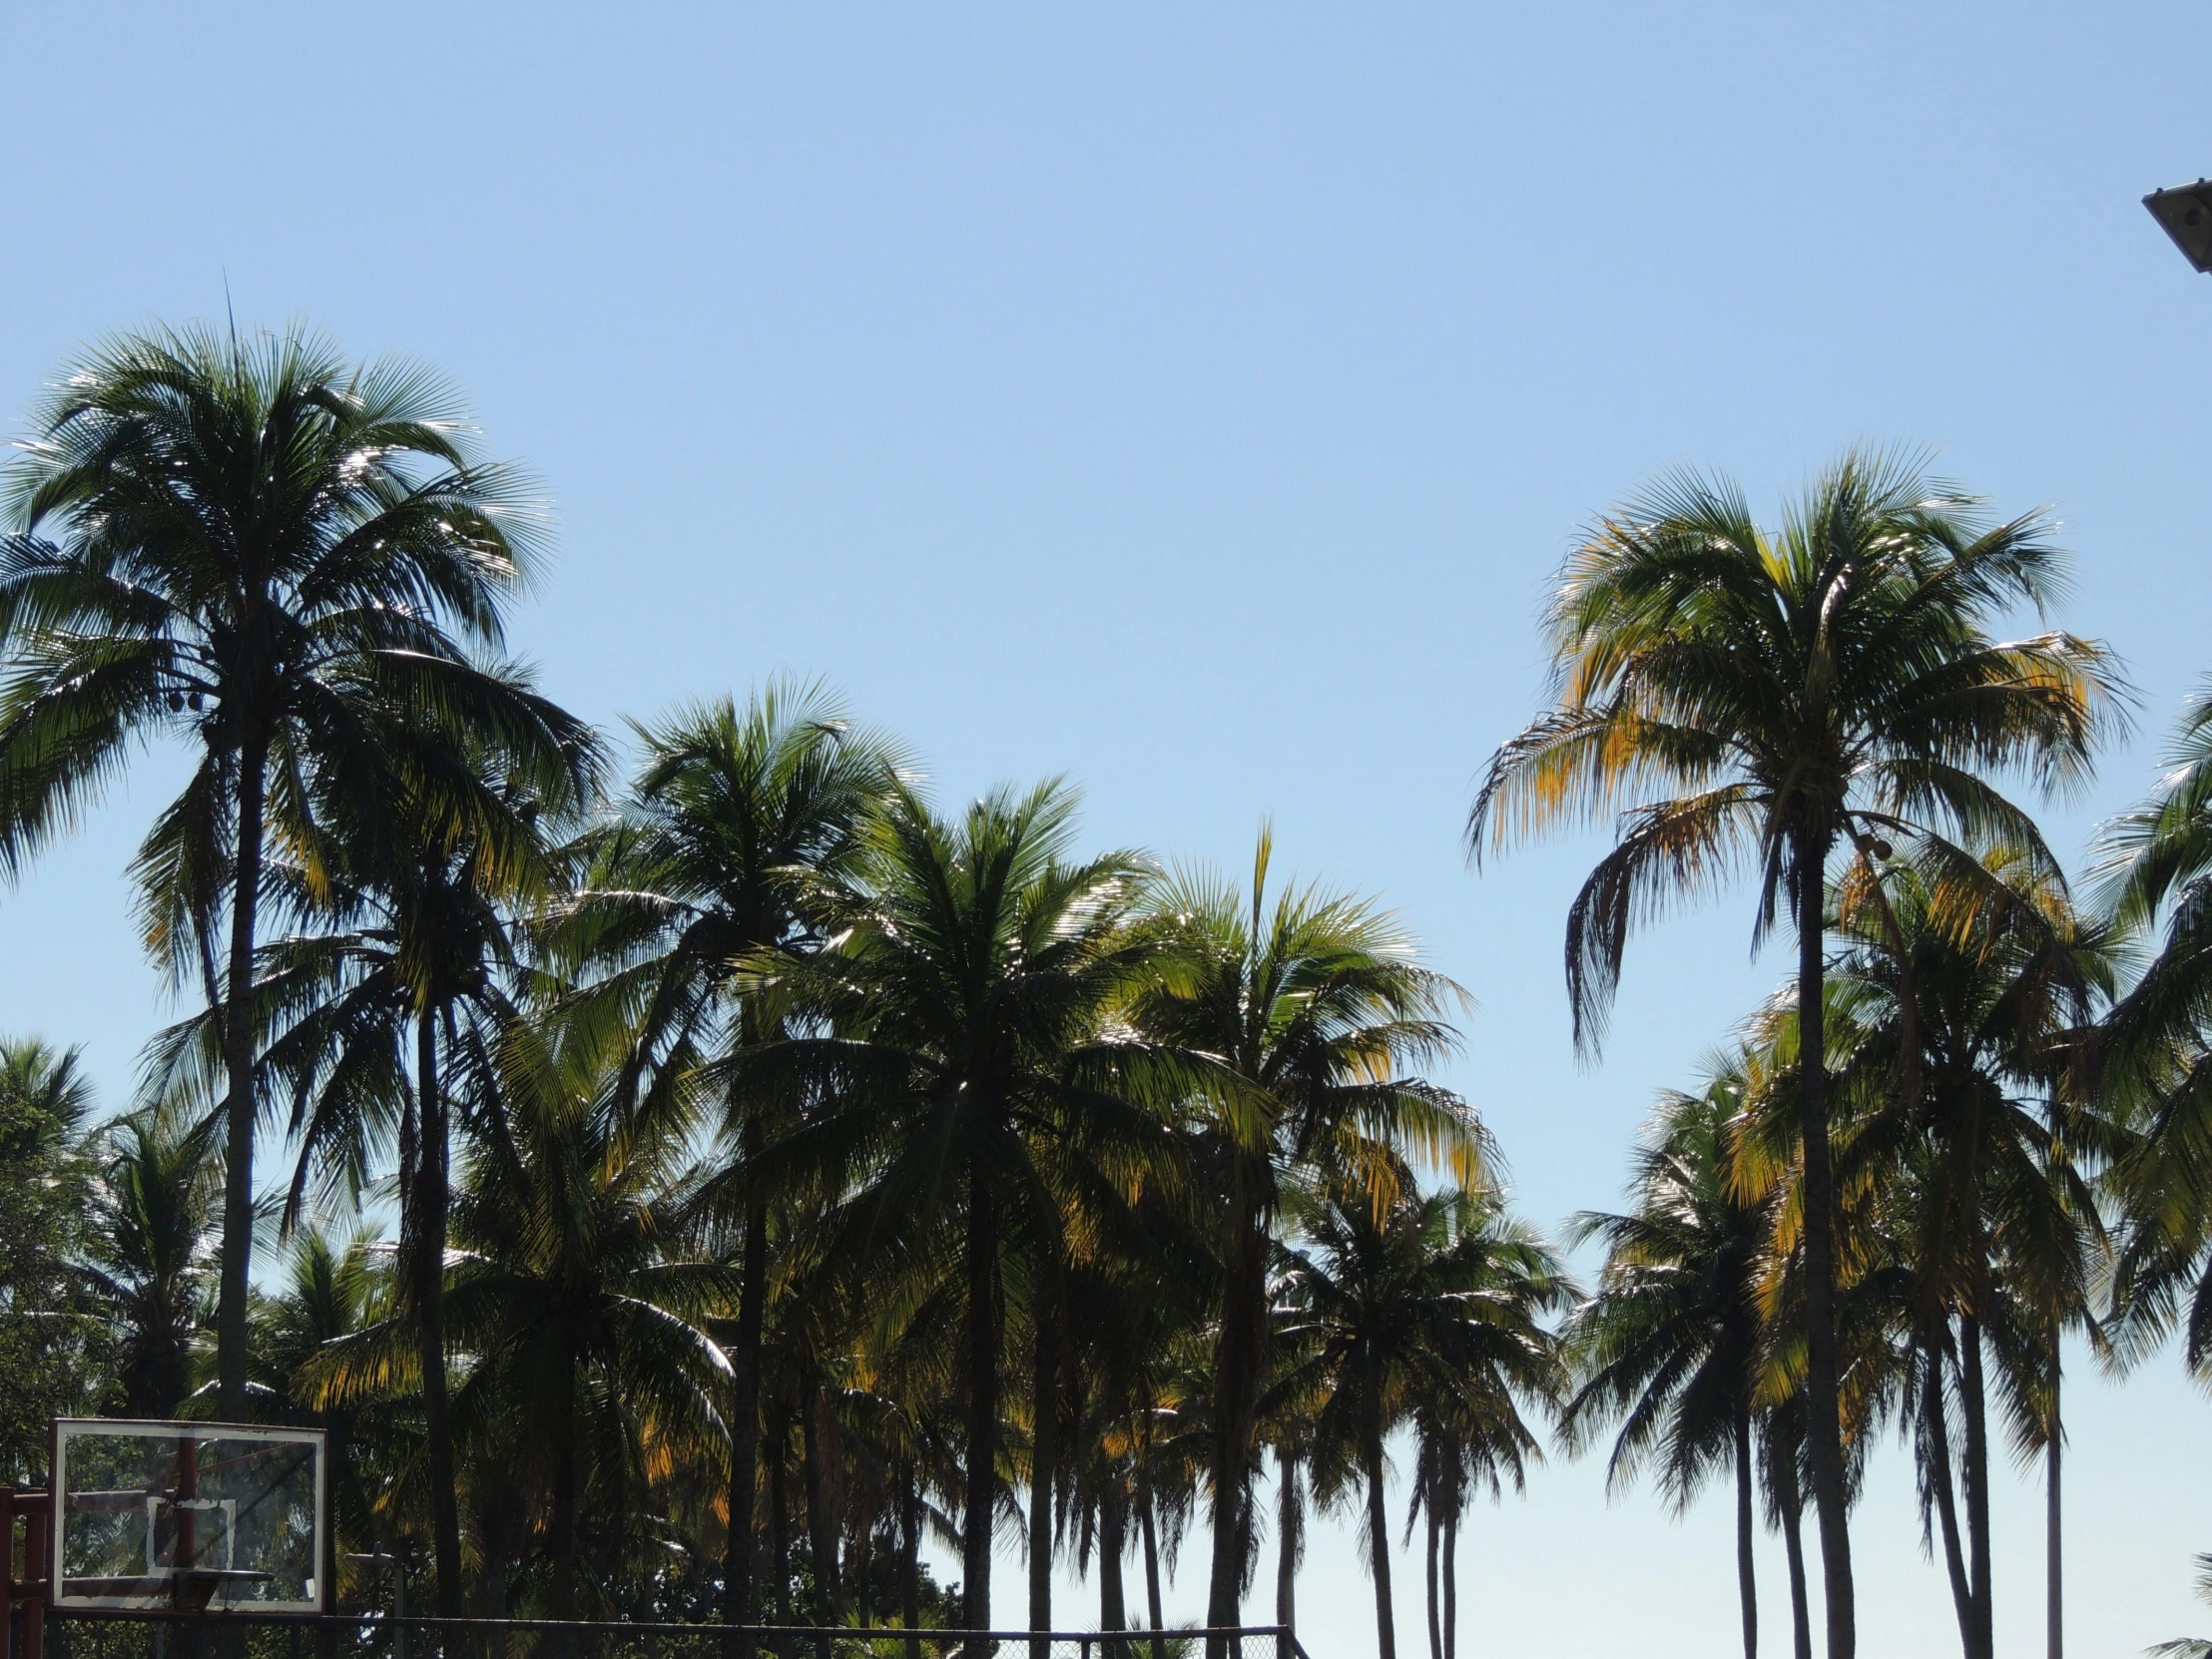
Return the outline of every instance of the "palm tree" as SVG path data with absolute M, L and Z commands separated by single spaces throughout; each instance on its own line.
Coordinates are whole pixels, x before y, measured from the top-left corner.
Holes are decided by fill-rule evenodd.
M 1050 782 L 1022 795 L 997 790 L 948 824 L 903 785 L 893 790 L 833 949 L 761 958 L 762 982 L 808 1020 L 741 1058 L 732 1076 L 739 1088 L 785 1088 L 813 1103 L 802 1125 L 756 1161 L 756 1178 L 774 1183 L 804 1170 L 823 1192 L 852 1194 L 833 1223 L 844 1235 L 834 1254 L 877 1277 L 928 1276 L 937 1266 L 959 1275 L 965 1319 L 960 1385 L 965 1405 L 962 1619 L 966 1629 L 989 1629 L 991 1550 L 998 1478 L 1005 1256 L 1060 1263 L 1071 1217 L 1114 1213 L 1145 1178 L 1171 1166 L 1174 1149 L 1161 1114 L 1132 1097 L 1145 1047 L 1106 1026 L 1106 1016 L 1154 951 L 1125 921 L 1147 866 L 1127 852 L 1070 862 L 1075 796 Z
M 728 1362 L 701 1324 L 731 1288 L 726 1270 L 687 1255 L 671 1222 L 686 1150 L 682 1109 L 625 1111 L 617 1067 L 516 1026 L 501 1045 L 502 1097 L 496 1119 L 471 1141 L 452 1217 L 454 1256 L 444 1302 L 451 1342 L 465 1363 L 451 1404 L 458 1441 L 498 1450 L 498 1463 L 529 1481 L 529 1507 L 544 1517 L 541 1536 L 548 1605 L 554 1617 L 575 1618 L 586 1579 L 582 1551 L 588 1516 L 608 1519 L 601 1539 L 615 1548 L 648 1459 L 719 1460 Z M 326 1348 L 318 1404 L 342 1405 L 418 1382 L 416 1344 L 406 1321 L 394 1317 Z
M 2113 1005 L 2092 1048 L 2094 1080 L 2110 1108 L 2131 1114 L 2138 1140 L 2110 1177 L 2126 1223 L 2114 1273 L 2113 1296 L 2120 1359 L 2129 1363 L 2156 1349 L 2178 1324 L 2184 1334 L 2184 1362 L 2199 1379 L 2212 1377 L 2212 1185 L 2202 1174 L 2212 1143 L 2212 917 L 2204 898 L 2212 888 L 2212 682 L 2192 699 L 2162 760 L 2162 784 L 2146 803 L 2112 820 L 2101 836 L 2097 895 L 2112 923 L 2135 934 L 2160 930 L 2156 952 L 2133 987 Z
M 122 1334 L 117 1374 L 120 1402 L 126 1415 L 171 1418 L 195 1388 L 196 1342 L 205 1320 L 209 1271 L 209 1228 L 215 1174 L 206 1133 L 184 1129 L 157 1114 L 142 1112 L 118 1120 L 106 1132 L 107 1151 L 93 1200 L 86 1276 Z
M 854 728 L 842 707 L 820 686 L 776 680 L 741 709 L 731 700 L 685 709 L 658 725 L 637 728 L 645 761 L 619 819 L 589 839 L 590 863 L 579 894 L 556 913 L 544 940 L 551 963 L 590 975 L 566 1011 L 569 1018 L 606 1019 L 640 1031 L 632 1068 L 670 1087 L 697 1065 L 773 1034 L 775 1023 L 742 994 L 741 966 L 758 951 L 813 949 L 824 937 L 825 894 L 853 876 L 865 844 L 864 830 L 901 765 L 895 749 L 875 734 Z M 726 1179 L 701 1196 L 734 1207 L 741 1218 L 741 1290 L 729 1349 L 734 1368 L 729 1531 L 724 1573 L 726 1622 L 752 1624 L 757 1615 L 751 1497 L 758 1479 L 762 1350 L 769 1253 L 770 1193 L 751 1182 L 748 1164 L 778 1129 L 767 1101 L 733 1091 L 723 1126 L 736 1156 Z
M 244 1412 L 257 1111 L 251 995 L 266 838 L 276 830 L 295 853 L 312 854 L 314 793 L 373 796 L 398 764 L 405 732 L 387 718 L 393 704 L 489 729 L 508 716 L 505 694 L 456 643 L 496 643 L 503 596 L 522 582 L 538 519 L 513 472 L 467 455 L 457 397 L 431 375 L 403 363 L 350 366 L 324 341 L 294 335 L 246 341 L 188 328 L 117 338 L 74 365 L 34 420 L 35 434 L 6 481 L 14 533 L 0 541 L 0 622 L 13 662 L 0 703 L 0 859 L 11 868 L 71 822 L 116 774 L 133 744 L 167 735 L 198 746 L 201 763 L 184 792 L 159 818 L 137 859 L 149 947 L 181 977 L 197 977 L 223 1016 L 225 1193 L 218 1326 L 219 1408 L 229 1417 Z
M 1929 480 L 1904 457 L 1852 452 L 1822 474 L 1776 532 L 1759 527 L 1736 485 L 1696 475 L 1674 476 L 1604 517 L 1567 561 L 1546 614 L 1558 704 L 1493 755 L 1469 816 L 1470 853 L 1577 819 L 1621 817 L 1618 843 L 1587 880 L 1570 909 L 1565 959 L 1578 1044 L 1599 1041 L 1630 924 L 1748 864 L 1760 872 L 1756 940 L 1787 906 L 1798 936 L 1798 1005 L 1808 1022 L 1799 1079 L 1803 1124 L 1808 1442 L 1822 1542 L 1831 1659 L 1851 1659 L 1856 1641 L 1837 1355 L 1835 1192 L 1823 1034 L 1824 911 L 1829 863 L 1840 845 L 1865 851 L 1901 839 L 1941 850 L 1956 837 L 2009 840 L 2056 869 L 2031 823 L 1987 781 L 1991 772 L 2022 769 L 2047 789 L 2079 780 L 2108 720 L 2117 668 L 2101 645 L 2058 632 L 2004 643 L 1987 631 L 2015 603 L 2041 607 L 2062 578 L 2062 561 L 2039 515 L 1988 525 L 1973 498 Z
M 1480 1178 L 1487 1135 L 1461 1101 L 1416 1074 L 1451 1051 L 1456 1039 L 1441 1013 L 1463 994 L 1448 979 L 1418 964 L 1412 941 L 1393 918 L 1366 900 L 1308 884 L 1268 891 L 1273 835 L 1264 829 L 1257 844 L 1249 893 L 1203 870 L 1182 871 L 1161 886 L 1150 908 L 1168 948 L 1158 978 L 1132 1005 L 1135 1024 L 1156 1042 L 1206 1060 L 1211 1068 L 1190 1102 L 1197 1155 L 1217 1221 L 1220 1288 L 1212 1392 L 1213 1549 L 1206 1623 L 1215 1630 L 1239 1624 L 1261 1401 L 1270 1374 L 1267 1284 L 1276 1222 L 1288 1183 L 1316 1169 L 1366 1181 L 1379 1203 L 1391 1197 L 1405 1157 L 1441 1159 L 1462 1184 Z
M 1316 1486 L 1325 1497 L 1354 1485 L 1363 1486 L 1381 1659 L 1395 1659 L 1384 1491 L 1386 1436 L 1417 1406 L 1467 1438 L 1479 1438 L 1515 1467 L 1538 1448 L 1521 1414 L 1521 1401 L 1556 1402 L 1564 1376 L 1560 1344 L 1541 1319 L 1571 1303 L 1575 1290 L 1549 1248 L 1508 1214 L 1495 1188 L 1455 1189 L 1421 1196 L 1403 1185 L 1395 1199 L 1379 1206 L 1366 1189 L 1337 1182 L 1299 1200 L 1293 1213 L 1297 1233 L 1282 1294 L 1292 1314 L 1288 1340 L 1308 1348 L 1303 1380 L 1322 1397 L 1315 1424 Z
M 289 1094 L 297 1153 L 285 1221 L 297 1221 L 311 1176 L 343 1186 L 354 1199 L 382 1149 L 396 1141 L 400 1209 L 399 1288 L 419 1346 L 438 1615 L 462 1614 L 459 1488 L 447 1405 L 442 1309 L 453 1105 L 467 1117 L 492 1095 L 490 1036 L 516 1017 L 511 915 L 554 894 L 560 877 L 545 831 L 582 812 L 596 778 L 597 742 L 590 729 L 534 692 L 527 674 L 502 666 L 489 669 L 509 718 L 491 733 L 441 729 L 435 710 L 411 723 L 411 767 L 387 789 L 321 814 L 337 828 L 311 864 L 279 856 L 267 861 L 266 886 L 311 927 L 259 950 L 255 1011 L 262 1092 Z M 213 1009 L 162 1034 L 149 1071 L 164 1098 L 185 1101 L 206 1093 L 225 1068 L 221 1016 Z
M 95 1101 L 76 1049 L 57 1050 L 40 1039 L 0 1039 L 0 1369 L 9 1385 L 0 1392 L 0 1481 L 36 1478 L 46 1459 L 51 1418 L 85 1413 L 106 1372 L 106 1326 L 78 1273 L 94 1171 L 84 1131 Z
M 1887 1207 L 1899 1225 L 1896 1247 L 1915 1289 L 1913 1326 L 1931 1369 L 1920 1398 L 1935 1430 L 1934 1457 L 1947 1466 L 1941 1360 L 1951 1356 L 1963 1419 L 1966 1571 L 1959 1611 L 1967 1659 L 1992 1659 L 1994 1647 L 1989 1518 L 1988 1359 L 1993 1339 L 2022 1432 L 2033 1437 L 2061 1323 L 2084 1312 L 2105 1239 L 2094 1193 L 2077 1160 L 2112 1144 L 2097 1119 L 2055 1091 L 2062 1045 L 2113 981 L 2108 941 L 2100 929 L 2077 922 L 2054 878 L 2002 849 L 1984 855 L 1975 882 L 1958 880 L 1958 859 L 1859 868 L 1841 884 L 1835 925 L 1849 945 L 1834 967 L 1833 1013 L 1851 1052 L 1837 1075 L 1840 1091 L 1869 1097 L 1850 1160 L 1881 1184 L 1885 1159 L 1898 1159 L 1912 1201 Z M 1938 1501 L 1948 1505 L 1948 1467 L 1932 1469 Z
M 1597 1292 L 1573 1316 L 1570 1340 L 1584 1378 L 1563 1411 L 1562 1429 L 1570 1445 L 1584 1445 L 1604 1424 L 1621 1423 L 1608 1464 L 1608 1485 L 1617 1488 L 1654 1460 L 1667 1498 L 1679 1511 L 1720 1468 L 1733 1468 L 1736 1489 L 1737 1571 L 1744 1653 L 1756 1659 L 1758 1622 L 1753 1558 L 1755 1465 L 1753 1439 L 1764 1333 L 1757 1300 L 1760 1259 L 1769 1225 L 1764 1201 L 1745 1198 L 1733 1164 L 1734 1120 L 1744 1110 L 1750 1067 L 1734 1055 L 1714 1062 L 1699 1092 L 1663 1094 L 1635 1168 L 1632 1213 L 1584 1214 L 1572 1224 L 1576 1243 L 1603 1242 L 1607 1257 Z

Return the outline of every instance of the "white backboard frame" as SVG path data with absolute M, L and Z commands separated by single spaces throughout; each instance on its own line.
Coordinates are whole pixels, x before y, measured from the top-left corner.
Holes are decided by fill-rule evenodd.
M 71 1441 L 88 1436 L 180 1440 L 257 1441 L 277 1444 L 311 1444 L 314 1476 L 315 1558 L 308 1579 L 314 1593 L 310 1597 L 291 1599 L 248 1597 L 235 1600 L 221 1588 L 205 1607 L 210 1614 L 321 1613 L 329 1591 L 322 1571 L 329 1518 L 327 1436 L 323 1429 L 168 1419 L 60 1418 L 53 1420 L 49 1555 L 52 1601 L 54 1608 L 142 1608 L 168 1606 L 169 1597 L 157 1594 L 68 1594 L 64 1571 Z M 192 1507 L 226 1509 L 225 1546 L 227 1561 L 236 1547 L 235 1502 L 202 1498 Z M 148 1582 L 160 1580 L 163 1571 L 154 1565 L 155 1502 L 148 1497 Z

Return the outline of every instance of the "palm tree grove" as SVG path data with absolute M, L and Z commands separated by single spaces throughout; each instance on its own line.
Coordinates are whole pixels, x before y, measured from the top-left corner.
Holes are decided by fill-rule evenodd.
M 179 1015 L 146 1037 L 133 1097 L 98 1096 L 69 1032 L 14 1031 L 0 1047 L 0 1479 L 42 1485 L 55 1416 L 313 1426 L 327 1435 L 326 1605 L 461 1620 L 658 1624 L 810 1630 L 896 1659 L 974 1631 L 1085 1631 L 1131 1659 L 1240 1653 L 1253 1630 L 1292 1641 L 1317 1524 L 1358 1538 L 1380 1659 L 1487 1652 L 1460 1588 L 1519 1494 L 1588 1456 L 1609 1487 L 1727 1513 L 1732 1547 L 1705 1562 L 1710 1651 L 1853 1659 L 1865 1601 L 1854 1535 L 1917 1528 L 1966 1659 L 1996 1659 L 1996 1608 L 2028 1606 L 2062 1654 L 2066 1353 L 2114 1378 L 2174 1364 L 2212 1382 L 2212 699 L 2147 711 L 2113 646 L 2066 631 L 2067 560 L 2045 513 L 1999 509 L 1901 448 L 1844 447 L 1770 518 L 1721 473 L 1677 470 L 1594 510 L 1529 618 L 1549 683 L 1521 730 L 1472 735 L 1436 763 L 1469 777 L 1457 836 L 1471 886 L 1554 833 L 1596 834 L 1602 852 L 1557 923 L 1574 1045 L 1594 1066 L 1623 983 L 1665 971 L 1664 917 L 1710 903 L 1782 969 L 1691 1075 L 1635 1081 L 1652 1105 L 1639 1142 L 1586 1153 L 1610 1209 L 1529 1215 L 1482 1105 L 1441 1080 L 1481 1048 L 1472 998 L 1357 873 L 1287 870 L 1264 822 L 1233 868 L 1088 838 L 1070 779 L 1009 782 L 963 802 L 933 789 L 924 752 L 820 681 L 776 672 L 602 729 L 570 712 L 514 636 L 551 528 L 542 486 L 485 451 L 456 387 L 410 360 L 357 360 L 310 328 L 145 326 L 87 346 L 30 412 L 0 495 L 0 863 L 27 889 L 47 852 L 163 751 L 182 759 L 128 869 L 140 939 Z M 2136 721 L 2173 733 L 2129 809 L 2077 859 L 2038 827 Z M 1991 1482 L 2010 1469 L 2042 1492 L 2042 1572 L 1996 1571 Z M 1878 1448 L 1911 1458 L 1917 1513 L 1863 1478 Z M 1177 1564 L 1204 1589 L 1202 1618 L 1164 1616 Z

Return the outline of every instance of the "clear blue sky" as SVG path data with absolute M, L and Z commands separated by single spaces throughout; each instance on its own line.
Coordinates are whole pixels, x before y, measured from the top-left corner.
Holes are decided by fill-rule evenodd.
M 1386 895 L 1481 1002 L 1455 1082 L 1490 1116 L 1536 1219 L 1614 1202 L 1637 1121 L 1783 970 L 1747 959 L 1748 896 L 1655 931 L 1632 951 L 1614 1041 L 1595 1069 L 1571 1057 L 1557 957 L 1565 902 L 1597 843 L 1562 844 L 1470 874 L 1456 840 L 1474 770 L 1538 700 L 1534 607 L 1577 523 L 1666 465 L 1724 467 L 1770 503 L 1852 439 L 1910 440 L 2007 510 L 2052 503 L 2079 564 L 2065 623 L 2120 647 L 2145 695 L 2144 735 L 2050 823 L 2066 846 L 2147 783 L 2154 739 L 2211 656 L 2203 480 L 2212 433 L 2212 298 L 2136 204 L 2144 190 L 2212 172 L 2212 14 L 2186 5 L 882 7 L 74 6 L 12 8 L 0 105 L 0 419 L 13 423 L 81 341 L 144 320 L 221 316 L 228 286 L 242 324 L 310 318 L 355 351 L 420 355 L 470 389 L 493 451 L 527 459 L 560 503 L 560 561 L 515 632 L 557 695 L 606 722 L 792 669 L 826 676 L 928 757 L 945 796 L 1063 771 L 1086 786 L 1095 839 L 1240 864 L 1269 813 L 1286 861 Z M 1592 1461 L 1553 1466 L 1464 1540 L 1467 1651 L 1709 1654 L 1735 1639 L 1727 1502 L 1673 1520 L 1642 1493 L 1609 1505 Z M 2211 1408 L 2165 1358 L 2120 1386 L 2073 1387 L 2073 1651 L 2113 1655 L 2212 1624 L 2186 1593 L 2191 1553 L 2212 1547 Z M 161 757 L 0 904 L 0 1027 L 84 1044 L 111 1102 L 125 1098 L 137 1044 L 167 1012 L 135 945 L 120 871 L 176 766 Z M 1922 1560 L 1907 1461 L 1886 1450 L 1856 1524 L 1870 1653 L 1955 1652 L 1940 1570 Z M 1317 1539 L 1303 1605 L 1316 1659 L 1373 1651 L 1366 1581 L 1344 1530 Z M 2000 1647 L 2040 1641 L 2039 1495 L 2007 1474 L 1996 1519 Z M 1769 1652 L 1788 1641 L 1779 1550 L 1761 1554 Z M 1418 1643 L 1417 1573 L 1404 1561 L 1401 1639 Z M 1195 1616 L 1204 1584 L 1186 1565 L 1175 1606 Z

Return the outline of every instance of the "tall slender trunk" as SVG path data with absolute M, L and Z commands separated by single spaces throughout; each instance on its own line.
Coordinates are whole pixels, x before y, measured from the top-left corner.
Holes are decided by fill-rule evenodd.
M 1807 1375 L 1806 1382 L 1808 1448 L 1822 1548 L 1829 1659 L 1856 1659 L 1856 1623 L 1842 1435 L 1835 1300 L 1836 1197 L 1830 1148 L 1825 1051 L 1824 875 L 1830 837 L 1801 831 L 1795 851 L 1799 945 L 1798 986 L 1806 1260 Z
M 814 1617 L 819 1624 L 841 1625 L 843 1612 L 838 1553 L 841 1528 L 835 1489 L 837 1462 L 833 1422 L 829 1415 L 828 1390 L 812 1365 L 807 1369 L 802 1405 L 802 1452 L 810 1550 L 815 1591 Z
M 901 1471 L 899 1589 L 901 1623 L 910 1633 L 920 1622 L 919 1589 L 919 1556 L 921 1521 L 921 1507 L 917 1471 L 910 1461 Z M 904 1643 L 906 1659 L 921 1659 L 921 1644 L 917 1637 L 909 1635 Z
M 998 1329 L 997 1308 L 997 1219 L 993 1194 L 983 1173 L 972 1166 L 968 1172 L 966 1381 L 968 1388 L 966 1432 L 966 1501 L 962 1545 L 962 1621 L 968 1631 L 988 1631 L 991 1619 L 990 1582 L 996 1472 Z
M 1794 1659 L 1813 1659 L 1808 1586 L 1803 1543 L 1803 1506 L 1798 1474 L 1796 1439 L 1794 1433 L 1778 1450 L 1773 1463 L 1782 1517 L 1792 1605 Z
M 1974 1659 L 1993 1659 L 1993 1614 L 1991 1592 L 1990 1527 L 1987 1429 L 1981 1334 L 1978 1318 L 1968 1314 L 1960 1320 L 1961 1377 L 1966 1436 L 1964 1474 Z
M 1965 1659 L 1975 1659 L 1971 1587 L 1962 1553 L 1952 1478 L 1940 1350 L 1934 1342 L 1927 1344 L 1923 1409 L 1928 1441 L 1929 1476 L 1936 1505 L 1947 1576 Z
M 483 1617 L 502 1618 L 509 1616 L 509 1593 L 511 1586 L 511 1564 L 519 1551 L 516 1500 L 510 1490 L 497 1496 L 483 1508 L 485 1568 L 478 1586 Z M 490 1645 L 493 1654 L 504 1654 L 503 1642 Z
M 1387 1527 L 1384 1498 L 1382 1424 L 1379 1419 L 1379 1402 L 1371 1401 L 1362 1438 L 1362 1457 L 1366 1476 L 1372 1576 L 1376 1602 L 1380 1659 L 1396 1659 L 1395 1651 Z
M 2062 1420 L 2060 1397 L 2062 1362 L 2059 1337 L 2054 1333 L 2052 1340 L 2049 1414 L 2046 1435 L 2046 1659 L 2063 1659 L 2063 1604 L 2061 1462 Z
M 1459 1516 L 1459 1503 L 1456 1499 L 1444 1518 L 1442 1581 L 1444 1659 L 1456 1659 L 1457 1600 L 1456 1587 L 1456 1544 Z
M 417 1169 L 408 1189 L 412 1213 L 405 1223 L 407 1267 L 419 1366 L 432 1514 L 435 1610 L 439 1618 L 459 1618 L 464 1612 L 456 1467 L 448 1397 L 443 1323 L 444 1261 L 449 1200 L 449 1122 L 438 1069 L 436 1036 L 438 1011 L 433 1001 L 425 1005 L 416 1019 L 416 1064 L 418 1111 Z
M 258 1119 L 253 1076 L 255 1040 L 254 963 L 260 878 L 263 866 L 268 737 L 249 723 L 239 750 L 237 838 L 231 924 L 222 1026 L 228 1093 L 225 1110 L 226 1174 L 217 1323 L 219 1415 L 230 1421 L 244 1421 L 247 1414 L 248 1323 L 254 1216 L 254 1142 Z
M 1057 1312 L 1048 1268 L 1038 1266 L 1033 1301 L 1032 1408 L 1033 1436 L 1029 1512 L 1028 1621 L 1031 1631 L 1048 1632 L 1052 1627 L 1052 1573 L 1054 1558 L 1054 1495 L 1059 1457 L 1059 1428 L 1058 1385 L 1059 1356 Z M 1050 1641 L 1040 1639 L 1030 1643 L 1033 1659 L 1049 1659 Z
M 1303 1551 L 1303 1508 L 1298 1456 L 1286 1448 L 1278 1447 L 1278 1471 L 1279 1545 L 1275 1608 L 1277 1624 L 1290 1630 L 1296 1626 L 1296 1584 L 1298 1567 Z
M 563 1406 L 561 1443 L 557 1449 L 551 1503 L 553 1574 L 550 1600 L 554 1618 L 569 1621 L 577 1617 L 578 1587 L 580 1479 L 578 1439 L 575 1406 L 575 1367 L 572 1359 L 560 1362 L 567 1375 L 559 1382 Z
M 1118 1484 L 1101 1492 L 1098 1507 L 1098 1542 L 1100 1577 L 1100 1624 L 1103 1631 L 1120 1632 L 1128 1628 L 1123 1567 L 1127 1545 L 1127 1497 Z M 1111 1653 L 1126 1653 L 1126 1644 L 1114 1644 Z
M 1428 1641 L 1429 1659 L 1442 1659 L 1442 1641 L 1439 1606 L 1439 1526 L 1433 1503 L 1424 1507 L 1424 1573 L 1425 1613 Z
M 1212 1553 L 1207 1616 L 1209 1629 L 1226 1629 L 1240 1624 L 1248 1527 L 1249 1481 L 1259 1395 L 1263 1386 L 1267 1333 L 1266 1238 L 1260 1175 L 1239 1157 L 1233 1178 L 1231 1238 L 1224 1279 L 1214 1394 Z M 1207 1659 L 1224 1659 L 1227 1638 L 1208 1637 Z
M 1738 1409 L 1734 1425 L 1737 1498 L 1737 1564 L 1744 1659 L 1758 1659 L 1758 1618 L 1754 1558 L 1755 1519 L 1754 1514 L 1754 1472 L 1749 1408 Z
M 789 1626 L 794 1620 L 791 1593 L 791 1520 L 788 1461 L 788 1419 L 780 1408 L 771 1424 L 772 1434 L 769 1447 L 770 1537 L 773 1606 L 776 1623 Z
M 1140 1488 L 1139 1501 L 1140 1524 L 1146 1582 L 1148 1625 L 1154 1634 L 1151 1644 L 1151 1659 L 1166 1659 L 1165 1639 L 1160 1634 L 1163 1624 L 1161 1572 L 1155 1511 L 1149 1484 Z
M 767 1213 L 765 1200 L 749 1197 L 742 1263 L 738 1325 L 732 1360 L 731 1454 L 728 1530 L 725 1551 L 724 1618 L 730 1624 L 749 1625 L 758 1621 L 758 1595 L 755 1580 L 755 1517 L 760 1447 L 760 1386 L 767 1275 Z M 759 1128 L 749 1118 L 744 1134 L 744 1153 L 749 1158 L 758 1153 Z
M 876 1515 L 872 1508 L 863 1514 L 861 1522 L 847 1526 L 846 1567 L 839 1581 L 849 1589 L 854 1622 L 860 1629 L 868 1628 L 871 1622 L 871 1576 L 874 1565 L 873 1549 Z

